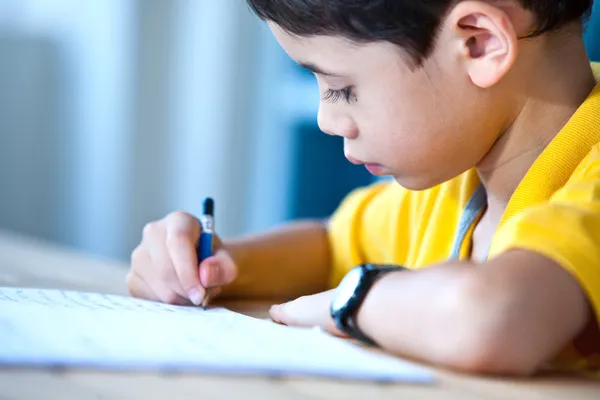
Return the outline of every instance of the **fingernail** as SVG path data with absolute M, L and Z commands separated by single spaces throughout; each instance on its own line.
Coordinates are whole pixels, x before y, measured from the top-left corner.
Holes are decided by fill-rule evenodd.
M 190 300 L 194 305 L 199 306 L 202 302 L 204 297 L 198 289 L 194 288 L 188 292 L 189 301 Z

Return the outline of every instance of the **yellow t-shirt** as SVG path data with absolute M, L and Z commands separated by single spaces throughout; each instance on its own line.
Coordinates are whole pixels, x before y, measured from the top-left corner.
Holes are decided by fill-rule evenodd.
M 490 259 L 512 248 L 526 249 L 540 253 L 554 260 L 574 275 L 584 290 L 595 312 L 596 321 L 600 321 L 600 83 L 530 168 L 511 198 L 492 241 L 489 253 Z M 481 185 L 476 170 L 472 169 L 457 177 L 436 187 L 422 191 L 410 191 L 393 182 L 382 182 L 354 191 L 342 203 L 330 220 L 328 229 L 333 259 L 333 270 L 330 283 L 334 287 L 352 267 L 362 263 L 393 264 L 418 269 L 453 259 L 465 260 L 470 257 L 471 236 L 485 202 L 485 191 Z M 570 345 L 554 362 L 556 367 L 600 371 L 600 331 L 597 323 L 592 323 L 578 342 Z M 595 71 L 600 82 L 600 65 L 594 65 Z

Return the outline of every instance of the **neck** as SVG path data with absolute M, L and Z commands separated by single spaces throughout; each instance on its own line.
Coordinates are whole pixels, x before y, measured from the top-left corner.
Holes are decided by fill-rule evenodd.
M 596 83 L 581 37 L 574 37 L 573 42 L 558 44 L 548 43 L 547 47 L 557 46 L 563 50 L 557 51 L 541 65 L 532 64 L 520 66 L 526 78 L 519 83 L 521 93 L 513 102 L 517 105 L 507 128 L 477 167 L 481 179 L 487 190 L 490 208 L 504 209 L 519 184 L 531 166 L 547 146 L 563 127 L 588 96 Z

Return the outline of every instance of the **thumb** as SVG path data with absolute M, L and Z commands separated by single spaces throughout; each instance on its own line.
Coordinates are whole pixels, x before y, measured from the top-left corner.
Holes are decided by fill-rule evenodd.
M 301 326 L 310 327 L 319 326 L 328 332 L 338 336 L 345 336 L 344 333 L 338 330 L 330 314 L 330 305 L 334 294 L 334 290 L 328 291 L 309 296 L 304 296 L 290 302 L 273 306 L 270 310 L 270 314 L 273 320 L 279 323 L 292 326 Z
M 238 272 L 237 268 L 230 254 L 225 249 L 219 249 L 214 255 L 204 260 L 200 266 L 199 270 L 200 280 L 203 287 L 208 288 L 223 286 L 227 285 L 233 282 L 237 276 Z

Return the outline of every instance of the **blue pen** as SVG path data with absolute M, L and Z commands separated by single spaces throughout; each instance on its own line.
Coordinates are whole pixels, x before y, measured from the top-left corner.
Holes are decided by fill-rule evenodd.
M 198 263 L 200 264 L 207 258 L 213 255 L 213 243 L 214 221 L 214 200 L 211 198 L 206 198 L 203 203 L 203 213 L 200 218 L 201 232 L 196 251 L 197 251 Z M 210 297 L 209 288 L 206 288 L 205 294 L 201 306 L 205 310 Z

